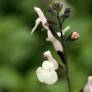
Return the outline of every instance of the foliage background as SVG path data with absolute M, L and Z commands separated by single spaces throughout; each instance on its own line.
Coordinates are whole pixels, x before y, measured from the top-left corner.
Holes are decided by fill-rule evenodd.
M 52 51 L 53 55 L 57 58 L 56 54 L 51 44 L 45 41 L 46 37 L 46 31 L 42 32 L 42 27 L 40 26 L 34 34 L 32 37 L 30 34 L 30 32 L 33 26 L 34 26 L 35 20 L 37 17 L 36 13 L 34 12 L 33 7 L 36 6 L 41 7 L 45 13 L 49 18 L 50 19 L 51 17 L 47 10 L 48 8 L 48 0 L 0 0 L 0 92 L 62 92 L 67 92 L 66 84 L 65 79 L 61 76 L 59 80 L 56 84 L 50 86 L 40 83 L 37 79 L 35 72 L 37 67 L 40 66 L 44 59 L 43 56 L 43 52 L 49 49 Z M 68 56 L 70 73 L 71 77 L 72 85 L 73 92 L 78 92 L 81 88 L 85 84 L 87 80 L 87 76 L 92 75 L 92 0 L 67 0 L 68 3 L 73 6 L 74 10 L 73 15 L 65 22 L 64 26 L 66 25 L 70 25 L 71 27 L 71 31 L 76 31 L 80 33 L 80 39 L 67 45 L 67 48 L 66 46 Z

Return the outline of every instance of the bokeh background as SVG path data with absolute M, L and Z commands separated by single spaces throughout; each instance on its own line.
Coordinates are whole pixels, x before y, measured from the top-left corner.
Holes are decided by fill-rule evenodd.
M 30 32 L 33 26 L 34 26 L 35 20 L 38 17 L 33 9 L 34 6 L 37 6 L 43 9 L 43 10 L 47 17 L 48 15 L 48 19 L 52 19 L 52 14 L 51 16 L 48 12 L 48 0 L 0 0 L 0 92 L 67 92 L 67 86 L 65 80 L 62 75 L 60 76 L 59 80 L 56 84 L 52 85 L 47 85 L 40 83 L 37 79 L 35 71 L 41 64 L 44 60 L 43 56 L 43 52 L 47 50 L 51 50 L 54 57 L 58 60 L 58 58 L 51 44 L 45 41 L 47 36 L 45 31 L 42 32 L 42 26 L 40 25 L 37 30 L 33 35 L 30 35 Z M 70 32 L 75 31 L 79 32 L 80 34 L 80 39 L 74 42 L 67 44 L 66 48 L 67 50 L 68 59 L 70 74 L 71 79 L 72 83 L 72 88 L 73 92 L 79 92 L 79 91 L 83 86 L 86 82 L 89 75 L 92 75 L 92 0 L 67 0 L 67 3 L 71 5 L 73 7 L 72 16 L 65 21 L 64 26 L 68 25 L 72 26 Z

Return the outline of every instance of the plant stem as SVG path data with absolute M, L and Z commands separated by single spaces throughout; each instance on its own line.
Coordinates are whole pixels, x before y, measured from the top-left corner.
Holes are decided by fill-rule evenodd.
M 66 54 L 65 52 L 64 41 L 62 29 L 62 24 L 60 20 L 59 12 L 57 10 L 57 17 L 60 31 L 61 35 L 61 43 L 63 47 L 64 58 L 65 66 L 65 74 L 66 78 L 69 91 L 70 92 L 72 92 L 71 88 L 71 84 L 69 74 L 68 64 Z
M 66 65 L 66 67 L 65 71 L 66 69 L 65 74 L 66 78 L 69 91 L 70 92 L 72 92 L 71 87 L 71 83 L 69 75 L 68 65 Z
M 62 28 L 62 24 L 60 20 L 59 13 L 57 10 L 57 17 L 59 25 L 59 27 L 61 35 L 62 45 L 64 45 L 63 42 L 63 37 Z

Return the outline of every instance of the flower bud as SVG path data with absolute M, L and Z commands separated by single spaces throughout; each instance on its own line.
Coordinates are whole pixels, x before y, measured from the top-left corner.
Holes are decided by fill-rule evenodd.
M 54 11 L 54 10 L 51 5 L 50 5 L 48 9 L 49 14 L 50 13 L 53 13 Z
M 54 6 L 52 6 L 55 11 L 59 11 L 63 8 L 63 4 L 61 2 L 57 2 L 52 5 Z
M 64 16 L 63 14 L 64 17 L 69 17 L 70 15 L 70 8 L 66 8 L 64 12 Z
M 76 32 L 72 32 L 70 39 L 72 40 L 76 40 L 80 37 L 79 33 Z

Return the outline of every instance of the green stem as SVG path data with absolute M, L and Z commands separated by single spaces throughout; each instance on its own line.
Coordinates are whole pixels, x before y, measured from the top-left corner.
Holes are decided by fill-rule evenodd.
M 63 47 L 64 58 L 64 62 L 66 62 L 65 67 L 65 74 L 66 78 L 69 91 L 70 92 L 72 92 L 71 88 L 71 84 L 69 75 L 69 71 L 68 66 L 66 54 L 65 52 L 64 41 L 62 30 L 62 24 L 60 20 L 59 13 L 57 10 L 57 17 L 60 31 L 61 35 L 61 43 Z
M 63 37 L 62 28 L 62 24 L 60 20 L 59 13 L 57 10 L 57 16 L 59 27 L 61 35 L 62 45 L 63 43 Z

